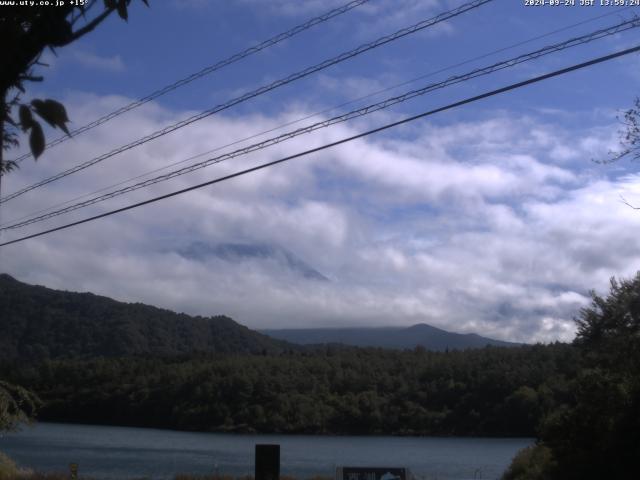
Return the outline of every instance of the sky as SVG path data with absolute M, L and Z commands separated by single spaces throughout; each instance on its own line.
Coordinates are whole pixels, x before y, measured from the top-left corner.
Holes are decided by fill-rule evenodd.
M 423 322 L 452 331 L 522 342 L 571 341 L 575 334 L 574 318 L 590 301 L 590 290 L 606 294 L 610 277 L 629 278 L 640 269 L 640 212 L 625 204 L 640 205 L 640 164 L 630 158 L 607 164 L 597 163 L 619 149 L 620 117 L 639 93 L 640 58 L 635 54 L 459 107 L 262 170 L 93 222 L 0 248 L 0 270 L 26 282 L 63 290 L 91 292 L 129 302 L 141 302 L 195 315 L 228 315 L 251 328 L 283 328 L 410 325 Z M 209 151 L 211 157 L 436 82 L 630 19 L 639 9 L 596 5 L 526 6 L 524 1 L 494 0 L 480 7 L 235 106 L 11 200 L 0 207 L 2 224 L 165 167 L 153 176 L 198 161 L 185 159 Z M 150 0 L 150 9 L 133 0 L 128 23 L 114 15 L 89 36 L 43 57 L 43 83 L 29 84 L 25 98 L 53 98 L 64 103 L 74 129 L 165 86 L 347 2 L 339 0 Z M 37 161 L 24 160 L 19 170 L 3 177 L 3 196 L 191 116 L 465 3 L 451 0 L 371 0 L 357 8 L 193 82 L 46 151 Z M 50 220 L 0 234 L 6 241 L 174 191 L 322 145 L 526 79 L 637 45 L 637 28 L 415 98 L 392 108 L 323 129 Z M 7 159 L 28 151 L 26 137 Z M 243 254 L 220 255 L 232 247 Z M 46 128 L 48 140 L 60 133 Z M 198 247 L 200 255 L 184 254 Z

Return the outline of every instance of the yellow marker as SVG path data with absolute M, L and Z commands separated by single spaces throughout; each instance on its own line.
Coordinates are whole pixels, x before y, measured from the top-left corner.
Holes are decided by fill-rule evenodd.
M 78 464 L 76 463 L 71 463 L 69 465 L 71 476 L 71 480 L 77 480 L 78 466 Z

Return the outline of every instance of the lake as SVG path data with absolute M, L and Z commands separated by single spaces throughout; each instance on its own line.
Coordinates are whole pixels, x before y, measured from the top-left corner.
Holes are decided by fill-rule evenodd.
M 21 432 L 4 434 L 0 438 L 0 450 L 10 456 L 22 466 L 42 471 L 68 471 L 69 462 L 79 463 L 79 476 L 90 476 L 99 479 L 119 479 L 149 477 L 156 479 L 169 479 L 177 473 L 253 475 L 255 443 L 273 443 L 281 445 L 281 474 L 307 478 L 317 475 L 333 476 L 337 466 L 363 466 L 408 467 L 415 476 L 422 480 L 453 480 L 477 478 L 488 479 L 499 478 L 518 450 L 532 443 L 532 439 L 401 437 L 378 436 L 368 437 L 338 436 L 247 435 L 185 432 L 156 429 L 41 423 L 31 427 L 25 427 Z

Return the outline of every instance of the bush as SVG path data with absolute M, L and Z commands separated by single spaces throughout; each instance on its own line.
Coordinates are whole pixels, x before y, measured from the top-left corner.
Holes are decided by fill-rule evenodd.
M 0 452 L 0 480 L 7 480 L 15 478 L 18 474 L 18 469 L 14 461 L 4 454 Z
M 552 478 L 551 474 L 554 463 L 552 454 L 550 449 L 543 445 L 539 444 L 522 449 L 514 458 L 511 464 L 503 476 L 501 480 L 547 480 Z

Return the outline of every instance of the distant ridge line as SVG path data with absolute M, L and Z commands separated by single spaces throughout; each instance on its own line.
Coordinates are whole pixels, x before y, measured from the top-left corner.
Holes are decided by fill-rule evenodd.
M 328 344 L 340 344 L 361 347 L 376 347 L 396 349 L 413 349 L 420 346 L 428 350 L 438 351 L 451 350 L 463 350 L 471 348 L 482 348 L 486 346 L 507 347 L 517 347 L 523 344 L 504 341 L 481 336 L 476 333 L 454 333 L 423 323 L 407 327 L 395 326 L 363 327 L 339 327 L 331 328 L 265 329 L 258 331 L 273 338 L 293 343 L 305 345 Z

